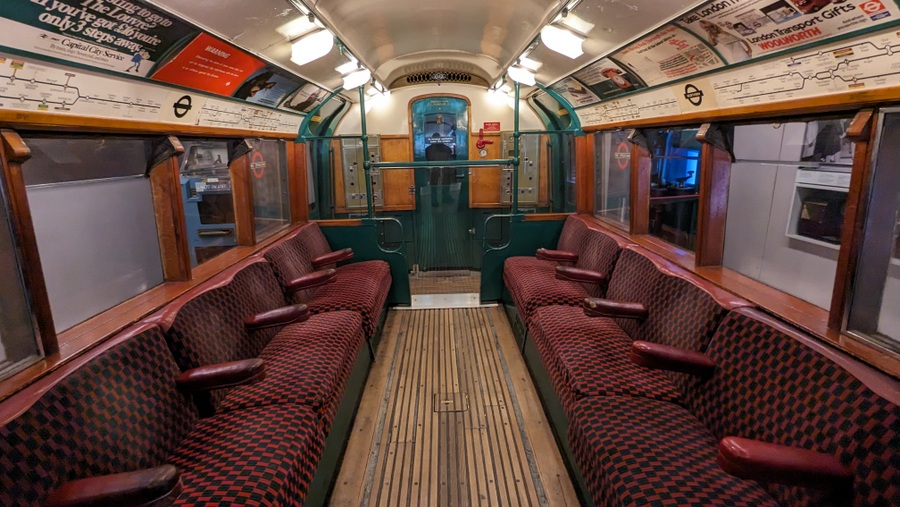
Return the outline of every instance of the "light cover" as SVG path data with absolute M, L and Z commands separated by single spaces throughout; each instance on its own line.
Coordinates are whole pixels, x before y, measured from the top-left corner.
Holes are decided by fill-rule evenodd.
M 528 86 L 534 86 L 536 82 L 534 73 L 526 68 L 519 66 L 511 66 L 508 70 L 509 77 L 513 80 L 521 84 Z
M 359 68 L 358 63 L 354 61 L 350 61 L 334 69 L 342 75 L 345 75 Z
M 582 45 L 584 39 L 568 30 L 549 25 L 541 29 L 541 40 L 546 47 L 554 51 L 573 59 L 577 58 L 583 54 Z
M 360 69 L 343 77 L 343 88 L 346 90 L 351 90 L 364 85 L 371 79 L 371 72 L 367 69 Z
M 305 36 L 293 42 L 291 61 L 296 64 L 301 66 L 313 61 L 326 55 L 330 52 L 334 45 L 334 37 L 332 33 L 326 29 L 321 30 Z

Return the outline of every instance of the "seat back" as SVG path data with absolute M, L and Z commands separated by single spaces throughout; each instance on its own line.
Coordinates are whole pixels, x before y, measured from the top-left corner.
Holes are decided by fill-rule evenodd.
M 606 297 L 615 301 L 643 303 L 648 310 L 648 318 L 643 321 L 616 319 L 619 325 L 633 340 L 642 340 L 697 351 L 704 350 L 720 321 L 730 309 L 750 305 L 750 303 L 719 289 L 648 251 L 633 245 L 624 247 L 615 265 Z
M 332 249 L 317 222 L 311 222 L 304 225 L 299 231 L 297 237 L 306 247 L 311 258 L 315 258 L 322 255 L 332 253 Z
M 190 399 L 176 390 L 175 379 L 179 371 L 168 350 L 161 330 L 154 325 L 140 324 L 45 377 L 0 404 L 0 490 L 0 505 L 42 505 L 49 494 L 69 480 L 138 470 L 161 465 L 196 424 L 198 414 Z
M 623 239 L 594 227 L 586 227 L 582 237 L 578 252 L 579 256 L 576 267 L 594 271 L 611 276 L 621 251 L 628 243 Z M 602 285 L 590 284 L 582 284 L 592 297 L 604 297 L 608 286 L 608 282 Z
M 739 309 L 727 315 L 712 338 L 707 353 L 718 363 L 714 376 L 706 381 L 691 379 L 685 392 L 686 406 L 720 439 L 726 436 L 736 436 L 823 452 L 836 456 L 856 473 L 853 502 L 833 493 L 769 483 L 762 485 L 784 506 L 897 505 L 900 491 L 900 383 L 876 370 L 832 349 L 786 325 L 753 309 Z
M 318 224 L 312 224 L 308 224 L 278 243 L 260 252 L 263 257 L 269 262 L 281 287 L 284 287 L 287 283 L 313 271 L 311 259 L 329 251 L 321 252 L 322 244 L 315 244 L 320 241 L 319 236 L 324 240 L 324 236 L 318 228 Z M 296 304 L 308 302 L 315 295 L 316 289 L 309 289 L 284 295 L 290 302 Z M 307 231 L 313 225 L 315 225 L 315 231 Z
M 177 364 L 183 370 L 214 364 L 257 357 L 278 331 L 277 327 L 248 332 L 243 321 L 250 316 L 287 305 L 282 290 L 268 262 L 259 258 L 251 258 L 223 272 L 207 282 L 178 298 L 148 320 L 159 325 L 165 332 L 167 341 Z M 227 393 L 224 389 L 214 392 L 211 398 L 213 409 Z
M 583 238 L 586 233 L 588 228 L 586 223 L 576 215 L 570 215 L 567 218 L 562 229 L 557 245 L 557 249 L 577 253 L 581 251 Z

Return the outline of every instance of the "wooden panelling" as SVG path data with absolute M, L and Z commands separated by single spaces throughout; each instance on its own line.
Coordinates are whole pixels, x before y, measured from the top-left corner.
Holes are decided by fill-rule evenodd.
M 702 138 L 700 194 L 698 208 L 698 232 L 696 252 L 696 266 L 717 266 L 722 264 L 724 257 L 726 218 L 728 203 L 729 184 L 732 159 L 731 154 L 709 137 L 721 136 L 715 125 L 706 124 L 700 130 L 698 138 Z
M 584 127 L 584 131 L 594 131 L 618 128 L 638 128 L 654 126 L 671 126 L 709 122 L 717 122 L 777 117 L 782 118 L 790 116 L 849 111 L 862 108 L 882 106 L 887 103 L 900 101 L 900 87 L 894 87 L 872 90 L 853 91 L 816 97 L 765 103 L 700 112 L 654 118 L 609 123 Z
M 851 181 L 844 213 L 841 243 L 831 305 L 827 326 L 833 330 L 843 330 L 849 311 L 850 298 L 852 297 L 853 282 L 857 269 L 857 264 L 862 251 L 867 204 L 871 193 L 872 173 L 872 138 L 877 127 L 874 110 L 868 109 L 857 113 L 848 130 L 848 136 L 855 144 Z
M 549 148 L 550 136 L 546 134 L 540 135 L 539 157 L 540 161 L 539 172 L 539 197 L 538 195 L 539 206 L 545 207 L 549 205 L 549 195 L 550 173 L 551 162 L 549 158 L 551 151 Z
M 382 169 L 382 177 L 384 197 L 384 206 L 377 209 L 387 211 L 402 211 L 415 209 L 415 194 L 410 192 L 410 187 L 415 187 L 415 176 L 414 169 Z M 412 145 L 409 136 L 381 136 L 381 156 L 383 162 L 404 162 L 412 160 Z
M 309 210 L 309 191 L 307 178 L 308 172 L 306 151 L 307 147 L 305 143 L 298 142 L 294 143 L 287 143 L 287 156 L 290 203 L 291 224 L 305 223 L 308 220 Z
M 631 162 L 632 166 L 632 178 L 630 190 L 630 229 L 632 234 L 649 234 L 649 217 L 652 159 L 650 152 L 637 144 L 632 144 Z
M 594 137 L 593 133 L 588 135 L 575 138 L 576 150 L 576 208 L 578 213 L 593 214 L 594 210 L 595 189 L 594 150 L 595 152 Z
M 58 343 L 42 267 L 22 169 L 22 164 L 31 158 L 31 152 L 17 132 L 10 130 L 0 130 L 2 138 L 2 150 L 0 154 L 2 161 L 3 178 L 1 182 L 5 187 L 4 192 L 9 200 L 9 206 L 11 213 L 11 222 L 21 255 L 23 276 L 29 293 L 32 310 L 36 319 L 44 353 L 50 356 L 58 351 Z
M 486 167 L 469 167 L 469 208 L 493 208 L 504 207 L 501 203 L 501 179 L 504 173 L 500 166 L 490 166 Z M 480 151 L 477 147 L 478 135 L 470 135 L 469 146 L 469 160 L 485 160 L 502 158 L 502 146 L 500 133 L 483 133 L 484 139 L 492 141 L 491 145 L 487 143 L 484 148 L 487 152 L 486 157 L 481 157 Z
M 546 214 L 529 214 L 525 215 L 525 222 L 548 221 L 557 221 L 566 220 L 570 214 L 568 213 L 550 213 Z
M 154 208 L 162 262 L 165 280 L 170 282 L 191 280 L 191 263 L 185 215 L 184 204 L 182 198 L 177 154 L 167 159 L 153 168 L 150 173 L 150 184 Z
M 250 170 L 250 155 L 244 155 L 233 161 L 230 166 L 235 219 L 236 238 L 238 246 L 253 246 L 256 240 L 255 235 L 255 229 L 253 193 Z
M 186 135 L 204 137 L 243 137 L 285 139 L 295 139 L 297 134 L 274 133 L 254 130 L 228 129 L 159 122 L 149 122 L 130 120 L 117 120 L 106 118 L 64 115 L 41 112 L 27 112 L 0 110 L 0 125 L 13 126 L 18 129 L 62 131 L 93 132 L 136 134 L 153 134 Z

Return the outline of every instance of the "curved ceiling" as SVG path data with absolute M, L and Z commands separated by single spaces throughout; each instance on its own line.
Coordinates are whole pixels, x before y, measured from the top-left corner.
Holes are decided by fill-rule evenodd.
M 451 0 L 440 2 L 401 0 L 295 0 L 311 10 L 382 83 L 389 85 L 413 69 L 432 68 L 465 68 L 472 74 L 491 84 L 538 36 L 540 29 L 555 18 L 569 0 Z M 337 51 L 301 67 L 291 63 L 290 24 L 305 17 L 287 0 L 147 0 L 295 73 L 328 89 L 341 87 L 341 75 L 334 69 L 348 61 Z M 604 54 L 702 2 L 695 0 L 581 0 L 567 18 L 585 32 L 584 55 L 571 60 L 539 45 L 529 56 L 543 63 L 537 74 L 538 82 L 549 84 L 575 71 Z

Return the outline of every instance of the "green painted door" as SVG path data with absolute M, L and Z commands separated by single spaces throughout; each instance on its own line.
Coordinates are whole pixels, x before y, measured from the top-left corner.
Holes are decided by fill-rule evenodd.
M 472 237 L 469 233 L 470 221 L 468 178 L 469 167 L 416 168 L 415 178 L 416 188 L 415 239 L 418 267 L 423 271 L 468 269 L 474 267 L 472 251 Z M 443 161 L 468 160 L 468 101 L 452 97 L 430 97 L 414 101 L 411 108 L 415 161 Z

